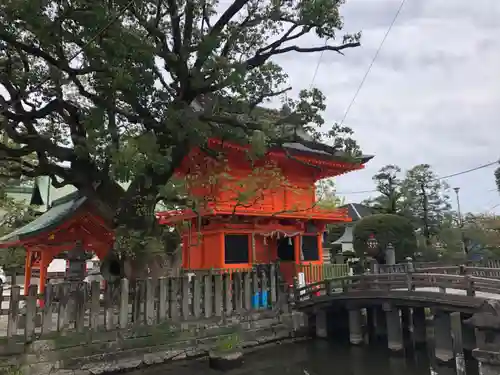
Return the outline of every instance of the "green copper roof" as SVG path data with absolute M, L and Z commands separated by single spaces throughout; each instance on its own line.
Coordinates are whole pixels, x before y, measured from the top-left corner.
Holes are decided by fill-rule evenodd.
M 73 196 L 73 198 L 55 205 L 47 211 L 28 224 L 0 238 L 0 244 L 13 243 L 36 235 L 53 229 L 62 223 L 67 219 L 86 201 L 86 197 Z

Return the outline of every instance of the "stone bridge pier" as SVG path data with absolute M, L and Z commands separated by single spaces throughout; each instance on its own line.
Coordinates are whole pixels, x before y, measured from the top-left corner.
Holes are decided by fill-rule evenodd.
M 476 335 L 477 328 L 470 324 L 464 324 L 464 321 L 473 320 L 471 316 L 458 312 L 451 312 L 436 308 L 427 309 L 428 317 L 424 307 L 417 307 L 399 306 L 393 303 L 386 303 L 364 307 L 358 304 L 348 304 L 315 309 L 310 317 L 315 336 L 319 338 L 325 338 L 329 337 L 337 339 L 348 336 L 351 345 L 361 345 L 365 343 L 365 335 L 367 331 L 370 339 L 386 343 L 388 348 L 395 354 L 405 351 L 405 343 L 410 343 L 419 348 L 429 344 L 437 363 L 453 363 L 457 360 L 464 361 L 464 349 L 471 351 L 475 349 L 475 357 L 479 358 L 481 352 L 477 350 Z M 499 352 L 500 350 L 500 316 L 499 319 L 498 327 L 499 339 Z M 477 320 L 479 315 L 475 314 L 473 318 Z M 500 355 L 498 362 L 500 367 Z
M 480 310 L 470 318 L 466 320 L 466 323 L 475 328 L 476 338 L 476 347 L 472 352 L 473 357 L 479 362 L 479 371 L 481 375 L 500 375 L 500 301 L 494 300 L 489 300 L 484 303 Z

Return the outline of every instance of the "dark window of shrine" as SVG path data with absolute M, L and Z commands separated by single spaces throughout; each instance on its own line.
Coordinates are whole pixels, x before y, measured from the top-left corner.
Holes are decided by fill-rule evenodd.
M 289 237 L 285 237 L 278 240 L 278 242 L 277 247 L 278 245 L 277 251 L 278 259 L 282 261 L 295 261 L 294 245 L 293 238 Z
M 225 264 L 242 264 L 249 263 L 249 235 L 225 235 Z
M 302 236 L 302 250 L 303 260 L 306 261 L 317 261 L 319 260 L 318 237 L 316 236 Z

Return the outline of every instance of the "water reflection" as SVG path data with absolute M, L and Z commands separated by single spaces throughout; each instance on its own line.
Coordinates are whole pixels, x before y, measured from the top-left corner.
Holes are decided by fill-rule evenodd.
M 456 374 L 461 375 L 474 375 L 478 374 L 476 362 L 465 362 L 462 357 L 462 369 L 457 372 L 454 366 L 440 366 L 428 356 L 426 350 L 415 351 L 410 348 L 406 350 L 405 354 L 397 357 L 393 356 L 381 345 L 370 345 L 357 347 L 320 340 L 314 340 L 306 342 L 274 346 L 246 355 L 244 367 L 225 374 L 230 375 L 285 375 L 371 375 L 375 374 L 406 375 L 427 375 L 431 374 L 446 375 Z M 222 374 L 217 371 L 209 369 L 206 361 L 202 360 L 174 364 L 142 370 L 132 375 L 163 375 L 167 374 L 184 375 L 209 375 Z

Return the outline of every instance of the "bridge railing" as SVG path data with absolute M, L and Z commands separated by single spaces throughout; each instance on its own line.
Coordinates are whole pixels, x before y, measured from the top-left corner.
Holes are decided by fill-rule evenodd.
M 407 263 L 401 263 L 403 264 L 389 265 L 380 265 L 373 270 L 375 274 L 388 274 L 412 272 L 423 273 L 447 274 L 454 275 L 466 275 L 500 279 L 500 268 L 496 268 L 485 266 L 450 265 L 446 266 L 420 263 L 421 264 Z
M 343 277 L 320 281 L 294 290 L 294 296 L 295 302 L 299 303 L 306 300 L 347 293 L 352 293 L 370 291 L 384 291 L 399 290 L 413 292 L 418 292 L 418 289 L 427 288 L 437 288 L 436 293 L 445 293 L 447 289 L 463 290 L 467 296 L 475 296 L 477 292 L 500 294 L 500 279 L 489 278 L 466 275 L 409 272 L 407 273 L 379 274 L 369 274 Z

